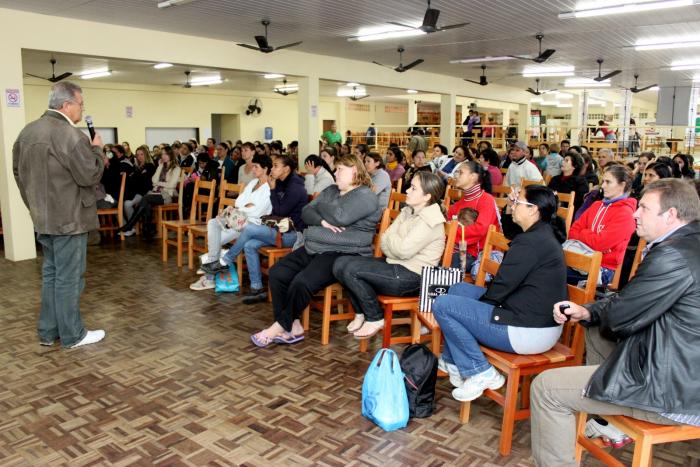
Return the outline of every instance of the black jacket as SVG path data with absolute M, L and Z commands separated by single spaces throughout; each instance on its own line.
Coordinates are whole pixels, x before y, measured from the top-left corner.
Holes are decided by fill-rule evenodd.
M 555 191 L 562 193 L 568 193 L 575 192 L 574 205 L 574 212 L 578 211 L 582 204 L 585 196 L 589 191 L 588 184 L 584 178 L 580 176 L 574 176 L 566 177 L 562 175 L 556 175 L 550 180 L 548 187 Z
M 656 412 L 684 414 L 700 414 L 700 222 L 696 221 L 681 228 L 664 241 L 654 246 L 640 265 L 636 275 L 620 293 L 586 306 L 592 316 L 590 322 L 581 322 L 586 326 L 600 326 L 602 335 L 618 341 L 618 346 L 593 374 L 586 390 L 586 396 L 599 401 Z
M 277 180 L 274 190 L 272 189 L 270 195 L 272 207 L 272 215 L 291 218 L 297 231 L 301 231 L 307 226 L 302 218 L 302 210 L 308 203 L 308 196 L 304 184 L 304 179 L 296 173 L 292 173 L 284 180 Z
M 156 170 L 155 164 L 147 163 L 141 168 L 135 166 L 133 171 L 127 176 L 126 182 L 125 195 L 124 200 L 132 200 L 137 194 L 142 196 L 152 189 L 152 178 Z
M 553 319 L 552 310 L 554 303 L 568 298 L 566 282 L 566 267 L 562 247 L 556 238 L 549 224 L 540 221 L 524 232 L 519 234 L 513 239 L 496 275 L 480 301 L 495 305 L 491 319 L 492 323 L 524 327 L 552 327 L 557 326 Z

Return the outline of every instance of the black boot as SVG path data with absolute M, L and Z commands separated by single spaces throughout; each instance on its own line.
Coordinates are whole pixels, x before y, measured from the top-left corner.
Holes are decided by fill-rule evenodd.
M 126 224 L 122 226 L 117 230 L 120 232 L 126 232 L 132 230 L 138 221 L 145 213 L 145 209 L 141 204 L 139 206 L 130 219 L 126 222 Z

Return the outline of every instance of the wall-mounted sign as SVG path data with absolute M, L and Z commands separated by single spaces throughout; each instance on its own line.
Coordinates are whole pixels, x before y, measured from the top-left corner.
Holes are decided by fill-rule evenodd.
M 19 89 L 13 89 L 5 88 L 6 103 L 7 107 L 21 107 L 21 98 Z

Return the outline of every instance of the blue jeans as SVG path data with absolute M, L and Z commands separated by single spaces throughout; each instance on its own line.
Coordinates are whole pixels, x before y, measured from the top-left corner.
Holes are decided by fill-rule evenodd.
M 82 322 L 79 303 L 81 294 L 84 288 L 84 275 L 86 267 L 86 252 L 88 233 L 74 235 L 51 235 L 39 234 L 37 238 L 42 246 L 43 255 L 42 280 L 42 300 L 38 326 L 38 334 L 41 342 L 52 343 L 59 337 L 63 347 L 70 347 L 84 338 L 87 332 Z
M 233 246 L 222 259 L 224 263 L 228 265 L 234 263 L 237 256 L 243 251 L 245 255 L 247 267 L 252 289 L 262 289 L 262 276 L 260 268 L 260 260 L 258 251 L 260 247 L 275 245 L 278 231 L 264 225 L 258 225 L 248 223 L 243 229 Z M 282 235 L 282 243 L 283 247 L 289 247 L 293 246 L 296 240 L 296 232 L 288 232 Z
M 508 325 L 492 324 L 491 319 L 494 306 L 477 300 L 486 292 L 485 288 L 466 283 L 459 283 L 450 287 L 448 294 L 437 297 L 432 307 L 435 317 L 439 324 L 445 338 L 445 343 L 442 357 L 445 362 L 455 364 L 458 368 L 462 377 L 469 377 L 488 370 L 491 366 L 480 349 L 478 344 L 483 344 L 494 349 L 509 352 L 514 352 L 508 336 Z

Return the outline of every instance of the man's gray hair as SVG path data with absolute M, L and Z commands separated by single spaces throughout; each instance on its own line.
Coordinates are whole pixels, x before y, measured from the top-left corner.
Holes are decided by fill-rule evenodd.
M 63 81 L 53 85 L 49 94 L 48 108 L 50 109 L 57 110 L 61 108 L 65 102 L 75 100 L 75 93 L 82 93 L 82 88 L 78 85 L 68 81 Z
M 598 150 L 598 155 L 600 156 L 601 153 L 605 153 L 609 155 L 608 156 L 612 158 L 613 156 L 613 151 L 609 148 L 602 148 Z

